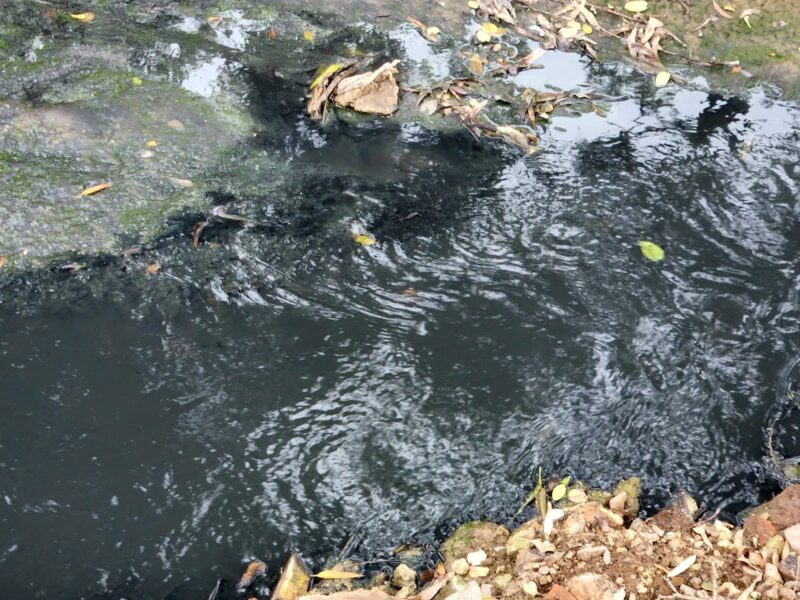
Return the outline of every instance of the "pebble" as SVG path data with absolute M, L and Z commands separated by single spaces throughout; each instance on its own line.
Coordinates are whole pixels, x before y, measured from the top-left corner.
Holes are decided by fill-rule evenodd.
M 452 565 L 453 572 L 457 575 L 465 575 L 469 572 L 470 566 L 466 559 L 461 558 L 454 561 Z
M 477 550 L 479 551 L 472 552 L 467 555 L 466 559 L 469 564 L 473 566 L 479 566 L 488 558 L 486 553 L 482 550 Z

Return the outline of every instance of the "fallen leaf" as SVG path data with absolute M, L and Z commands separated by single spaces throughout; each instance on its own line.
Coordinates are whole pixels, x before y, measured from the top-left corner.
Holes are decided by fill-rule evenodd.
M 172 119 L 167 122 L 167 126 L 173 129 L 178 130 L 183 130 L 185 129 L 185 125 L 180 121 L 176 119 Z
M 95 16 L 94 12 L 85 12 L 81 13 L 69 13 L 71 18 L 80 22 L 88 23 L 94 20 Z
M 478 54 L 473 53 L 470 57 L 468 61 L 468 66 L 470 71 L 475 75 L 480 76 L 483 72 L 483 62 Z
M 102 183 L 97 185 L 87 188 L 80 192 L 80 196 L 87 196 L 95 194 L 110 187 L 112 185 L 109 183 Z
M 642 253 L 646 258 L 654 262 L 661 261 L 665 256 L 665 252 L 658 244 L 648 241 L 638 241 Z
M 644 0 L 630 0 L 624 5 L 624 9 L 629 12 L 636 13 L 643 12 L 647 10 L 648 6 L 648 2 Z
M 192 244 L 195 248 L 199 247 L 200 236 L 204 228 L 209 224 L 208 220 L 204 220 L 196 223 L 193 229 L 192 240 Z
M 321 70 L 312 82 L 308 88 L 312 90 L 321 83 L 321 82 L 337 72 L 342 68 L 342 64 L 336 63 L 325 66 L 322 70 Z
M 313 31 L 311 30 L 304 30 L 303 35 L 303 37 L 306 41 L 311 42 L 314 40 L 315 35 Z
M 669 83 L 671 76 L 670 72 L 665 71 L 661 71 L 656 75 L 655 80 L 655 87 L 663 87 Z
M 667 577 L 670 578 L 676 577 L 683 573 L 691 567 L 695 562 L 697 557 L 693 554 L 682 561 L 673 569 L 667 573 Z
M 353 579 L 360 578 L 363 576 L 359 573 L 355 573 L 336 570 L 324 570 L 320 572 L 313 575 L 313 577 L 321 579 Z
M 394 77 L 399 60 L 385 63 L 375 70 L 343 78 L 336 86 L 334 100 L 337 106 L 351 108 L 356 111 L 369 114 L 390 115 L 398 109 L 398 103 L 399 87 Z
M 593 29 L 591 25 L 585 23 L 583 24 L 582 24 L 581 28 L 584 33 L 584 34 L 589 35 L 593 33 Z
M 251 585 L 257 578 L 266 574 L 267 566 L 262 560 L 253 560 L 248 565 L 240 580 L 237 585 L 237 590 L 242 591 Z M 159 266 L 158 263 L 153 263 Z
M 487 32 L 485 30 L 481 29 L 476 33 L 476 37 L 479 42 L 483 43 L 487 43 L 491 41 L 491 35 Z
M 217 25 L 222 22 L 223 17 L 218 15 L 214 15 L 207 17 L 207 22 L 212 25 Z
M 502 35 L 503 29 L 491 22 L 485 22 L 481 24 L 481 28 L 488 33 L 492 35 L 497 36 Z
M 735 8 L 731 4 L 727 4 L 722 7 L 723 9 L 724 10 L 730 12 L 735 12 Z
M 193 186 L 193 182 L 191 180 L 185 179 L 169 176 L 166 178 L 176 185 L 187 188 Z
M 376 239 L 370 235 L 363 234 L 359 234 L 354 237 L 354 241 L 359 244 L 366 246 L 370 246 L 376 244 Z
M 546 540 L 552 532 L 555 523 L 559 520 L 565 516 L 565 512 L 560 509 L 553 509 L 548 507 L 547 513 L 543 521 L 543 529 Z
M 560 29 L 559 32 L 560 37 L 566 40 L 573 38 L 581 31 L 578 27 L 567 26 Z
M 151 158 L 155 155 L 152 151 L 148 150 L 142 150 L 139 155 L 142 158 Z
M 749 8 L 742 11 L 740 15 L 740 19 L 744 21 L 748 28 L 752 29 L 752 26 L 750 22 L 750 16 L 756 14 L 757 14 L 761 11 L 757 9 L 753 9 Z
M 468 5 L 469 8 L 476 10 L 479 8 L 479 2 L 476 0 L 469 0 Z
M 1 256 L 0 257 L 0 269 L 2 269 L 5 265 L 7 263 L 7 259 L 5 257 Z
M 558 501 L 565 497 L 567 490 L 566 485 L 560 482 L 553 490 L 551 495 L 554 502 Z
M 586 493 L 580 489 L 576 488 L 570 490 L 567 495 L 569 501 L 575 504 L 579 504 L 587 501 L 588 497 Z
M 417 600 L 432 600 L 436 595 L 447 583 L 450 579 L 451 575 L 440 575 L 418 593 L 416 597 Z
M 147 275 L 155 275 L 160 271 L 161 267 L 160 263 L 157 260 L 147 265 L 146 269 Z M 249 566 L 248 569 L 249 571 Z
M 159 145 L 157 141 L 155 140 L 148 140 L 150 141 L 146 142 L 145 146 L 151 148 L 156 147 Z
M 441 31 L 438 27 L 434 26 L 433 26 L 426 28 L 426 36 L 429 37 L 434 37 L 438 35 Z
M 133 85 L 138 86 L 142 85 L 143 81 L 142 79 L 136 76 L 134 76 L 131 81 Z

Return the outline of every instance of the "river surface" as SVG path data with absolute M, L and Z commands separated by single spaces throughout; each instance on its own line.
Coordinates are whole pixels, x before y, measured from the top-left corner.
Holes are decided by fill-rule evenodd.
M 292 549 L 300 549 L 315 567 L 353 538 L 356 558 L 374 556 L 403 541 L 429 542 L 470 517 L 509 519 L 534 484 L 535 468 L 605 486 L 634 473 L 643 477 L 646 508 L 655 509 L 680 487 L 731 517 L 772 490 L 765 459 L 765 426 L 798 377 L 800 306 L 800 110 L 766 85 L 733 95 L 713 92 L 702 78 L 655 91 L 649 78 L 622 64 L 593 65 L 574 54 L 553 54 L 545 68 L 518 76 L 520 86 L 583 87 L 614 97 L 606 115 L 556 116 L 533 157 L 491 141 L 475 142 L 464 129 L 439 130 L 416 123 L 374 120 L 317 125 L 304 117 L 303 87 L 255 60 L 238 65 L 235 47 L 206 53 L 182 84 L 197 94 L 211 93 L 226 65 L 236 71 L 255 120 L 264 128 L 239 148 L 242 164 L 252 165 L 246 193 L 237 193 L 235 179 L 208 199 L 255 224 L 214 220 L 193 249 L 191 231 L 202 215 L 191 211 L 171 215 L 167 233 L 132 257 L 84 256 L 82 271 L 43 270 L 5 273 L 0 281 L 0 596 L 12 598 L 205 598 L 219 576 L 235 578 L 245 560 L 258 556 L 277 569 Z M 410 70 L 422 60 L 435 71 L 442 63 L 403 26 L 388 39 Z M 293 173 L 277 185 L 259 161 L 271 152 Z M 651 263 L 639 251 L 638 240 L 657 241 L 667 252 L 663 262 Z M 370 231 L 379 242 L 367 248 L 353 243 L 349 230 Z M 270 193 L 252 193 L 262 176 Z M 155 276 L 145 272 L 154 260 L 162 267 Z

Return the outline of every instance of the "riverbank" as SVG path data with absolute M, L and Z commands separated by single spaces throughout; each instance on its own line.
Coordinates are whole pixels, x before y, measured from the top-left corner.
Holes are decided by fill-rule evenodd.
M 741 527 L 717 519 L 715 514 L 701 515 L 696 502 L 687 494 L 678 494 L 670 505 L 652 516 L 642 517 L 639 511 L 639 479 L 624 480 L 610 493 L 555 481 L 533 495 L 537 515 L 515 528 L 486 521 L 472 521 L 461 526 L 441 544 L 432 561 L 424 561 L 421 549 L 402 545 L 395 550 L 394 565 L 370 574 L 368 566 L 349 561 L 339 562 L 312 577 L 298 557 L 292 555 L 270 597 L 274 600 L 387 600 L 393 598 L 420 600 L 486 600 L 490 598 L 566 600 L 705 599 L 796 599 L 800 588 L 800 485 L 789 486 L 772 500 L 748 512 Z M 255 589 L 264 566 L 259 561 L 250 564 L 237 589 L 251 591 L 247 598 L 262 598 Z

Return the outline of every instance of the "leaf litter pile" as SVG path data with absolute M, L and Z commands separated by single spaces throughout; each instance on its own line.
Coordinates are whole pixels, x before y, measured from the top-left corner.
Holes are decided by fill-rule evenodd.
M 474 31 L 468 38 L 468 47 L 453 51 L 462 62 L 464 75 L 440 82 L 428 89 L 398 85 L 398 59 L 389 62 L 368 57 L 343 61 L 320 66 L 309 88 L 308 113 L 312 118 L 326 121 L 330 104 L 363 113 L 387 116 L 396 113 L 402 100 L 424 116 L 440 115 L 455 118 L 476 140 L 484 136 L 498 138 L 529 153 L 535 153 L 538 141 L 536 127 L 546 124 L 557 109 L 564 113 L 592 111 L 601 116 L 606 115 L 602 103 L 615 100 L 585 91 L 520 89 L 508 79 L 525 70 L 541 68 L 540 60 L 549 50 L 576 51 L 598 62 L 602 51 L 619 57 L 619 48 L 624 49 L 627 60 L 643 73 L 652 75 L 655 88 L 683 80 L 664 66 L 662 59 L 711 66 L 738 66 L 731 63 L 717 63 L 697 59 L 687 52 L 687 45 L 667 28 L 646 0 L 631 0 L 619 7 L 609 4 L 596 4 L 582 0 L 469 0 L 463 8 L 472 16 Z M 408 22 L 433 46 L 456 40 L 454 32 L 444 32 L 434 25 L 409 16 Z M 526 40 L 537 42 L 538 48 L 520 57 L 518 46 Z
M 486 600 L 495 598 L 513 600 L 610 600 L 667 599 L 791 600 L 800 597 L 800 485 L 791 485 L 772 500 L 748 512 L 741 528 L 717 519 L 717 513 L 703 515 L 690 495 L 680 492 L 667 507 L 649 518 L 642 518 L 639 505 L 640 481 L 636 476 L 622 481 L 610 492 L 585 487 L 567 477 L 543 482 L 540 473 L 536 487 L 519 511 L 532 504 L 535 516 L 515 528 L 482 520 L 463 524 L 435 550 L 409 545 L 398 546 L 389 559 L 361 564 L 344 558 L 347 549 L 325 569 L 313 575 L 297 555 L 290 556 L 270 597 L 274 600 Z M 236 590 L 250 600 L 268 597 L 266 565 L 257 559 L 247 566 Z M 209 600 L 219 600 L 219 580 Z

